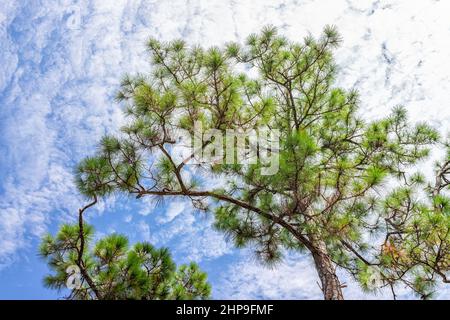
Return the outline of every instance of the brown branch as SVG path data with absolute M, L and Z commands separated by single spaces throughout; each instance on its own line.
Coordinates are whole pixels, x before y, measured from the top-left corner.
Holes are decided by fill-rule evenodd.
M 97 203 L 97 198 L 98 197 L 94 196 L 94 200 L 83 208 L 79 209 L 79 217 L 78 221 L 79 225 L 79 233 L 80 247 L 78 251 L 77 264 L 83 277 L 86 281 L 94 293 L 97 299 L 101 299 L 101 295 L 99 291 L 94 282 L 87 272 L 83 260 L 83 256 L 85 244 L 84 232 L 83 223 L 83 213 L 89 208 L 93 206 Z
M 173 166 L 174 172 L 176 176 L 182 191 L 186 193 L 187 189 L 183 181 L 180 171 L 178 167 L 173 160 L 171 156 L 164 147 L 161 144 L 157 146 L 160 148 L 160 149 L 168 159 L 172 166 Z
M 349 250 L 354 254 L 363 262 L 367 265 L 371 266 L 375 266 L 380 264 L 374 263 L 372 263 L 367 260 L 350 245 L 352 244 L 350 244 L 344 240 L 341 240 L 341 243 Z
M 229 196 L 208 191 L 200 191 L 190 190 L 178 191 L 166 190 L 162 191 L 152 190 L 146 190 L 144 191 L 137 192 L 137 197 L 141 197 L 144 195 L 167 196 L 177 196 L 200 197 L 207 197 L 212 198 L 226 202 L 234 204 L 242 208 L 256 213 L 262 217 L 272 221 L 285 228 L 299 241 L 304 245 L 310 250 L 314 250 L 314 249 L 311 243 L 305 236 L 300 233 L 291 225 L 279 217 L 275 216 L 264 211 L 259 208 L 255 207 L 248 203 L 238 199 Z

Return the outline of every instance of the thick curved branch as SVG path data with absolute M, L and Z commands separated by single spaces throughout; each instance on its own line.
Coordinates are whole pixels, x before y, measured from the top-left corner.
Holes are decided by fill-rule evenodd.
M 83 277 L 86 281 L 95 295 L 97 299 L 101 299 L 101 295 L 99 291 L 94 282 L 87 272 L 83 260 L 82 261 L 84 251 L 85 243 L 83 223 L 83 213 L 89 208 L 93 206 L 97 203 L 97 198 L 98 197 L 94 196 L 94 200 L 83 208 L 79 209 L 79 216 L 78 220 L 79 226 L 79 233 L 80 247 L 78 251 L 77 264 Z
M 177 191 L 169 191 L 146 190 L 144 191 L 137 192 L 138 199 L 144 195 L 167 196 L 177 196 L 200 197 L 207 197 L 230 203 L 234 204 L 240 207 L 254 212 L 263 217 L 276 223 L 285 228 L 298 240 L 310 250 L 314 250 L 313 246 L 309 240 L 305 236 L 301 234 L 291 225 L 282 219 L 264 211 L 259 208 L 241 200 L 225 195 L 212 192 L 208 191 L 197 191 L 193 190 Z

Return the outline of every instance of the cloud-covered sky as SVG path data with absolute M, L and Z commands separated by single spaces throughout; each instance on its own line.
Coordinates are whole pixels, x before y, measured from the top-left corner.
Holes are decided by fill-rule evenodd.
M 40 234 L 47 231 L 55 231 L 59 223 L 73 219 L 81 201 L 72 182 L 72 168 L 78 160 L 94 151 L 96 140 L 104 134 L 116 130 L 123 121 L 120 107 L 112 100 L 122 75 L 150 70 L 144 44 L 149 36 L 165 40 L 177 38 L 205 46 L 218 45 L 231 40 L 240 41 L 266 24 L 273 24 L 291 39 L 301 39 L 309 32 L 317 36 L 325 24 L 336 24 L 345 41 L 336 54 L 336 59 L 341 68 L 338 84 L 346 88 L 356 87 L 361 92 L 362 112 L 368 119 L 383 116 L 395 105 L 405 104 L 413 120 L 428 120 L 447 134 L 450 122 L 450 62 L 450 2 L 443 0 L 294 0 L 290 1 L 180 0 L 85 0 L 73 1 L 3 0 L 0 4 L 0 298 L 53 298 L 58 294 L 42 288 L 41 280 L 46 271 L 45 264 L 37 258 L 37 246 Z M 216 298 L 321 298 L 316 276 L 309 258 L 289 253 L 286 262 L 274 269 L 268 269 L 253 261 L 248 251 L 235 249 L 218 233 L 212 230 L 209 217 L 195 214 L 187 202 L 171 202 L 157 208 L 147 201 L 136 202 L 127 198 L 118 197 L 100 205 L 90 218 L 100 234 L 118 231 L 132 235 L 132 240 L 148 240 L 171 248 L 178 263 L 195 258 L 210 275 Z M 344 294 L 350 298 L 363 297 L 357 286 L 350 283 Z M 449 298 L 448 290 L 439 292 L 437 296 Z

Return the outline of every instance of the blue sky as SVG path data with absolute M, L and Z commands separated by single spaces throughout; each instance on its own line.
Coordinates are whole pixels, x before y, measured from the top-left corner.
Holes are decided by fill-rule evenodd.
M 381 117 L 396 104 L 405 104 L 413 120 L 428 120 L 447 133 L 450 122 L 448 58 L 450 54 L 450 2 L 425 0 L 407 1 L 359 1 L 354 0 L 320 1 L 229 1 L 219 0 L 207 1 L 95 0 L 23 1 L 3 0 L 0 6 L 0 298 L 58 298 L 60 294 L 43 288 L 42 279 L 47 270 L 44 262 L 37 257 L 38 238 L 47 231 L 54 232 L 60 223 L 73 220 L 77 209 L 84 202 L 77 194 L 72 181 L 73 166 L 80 159 L 94 151 L 96 140 L 104 134 L 116 130 L 123 121 L 120 107 L 112 99 L 123 74 L 150 70 L 144 47 L 145 40 L 150 36 L 165 40 L 179 38 L 206 46 L 221 44 L 229 40 L 241 41 L 250 33 L 269 23 L 278 26 L 285 35 L 293 39 L 301 39 L 309 32 L 316 36 L 325 24 L 335 24 L 343 34 L 344 44 L 335 55 L 341 70 L 338 84 L 347 88 L 355 87 L 360 90 L 364 115 L 368 118 Z M 222 236 L 211 228 L 210 218 L 194 213 L 189 204 L 179 199 L 156 208 L 150 202 L 116 197 L 103 202 L 88 214 L 90 222 L 95 225 L 99 236 L 114 232 L 124 232 L 134 241 L 147 240 L 158 246 L 169 246 L 178 264 L 195 260 L 208 272 L 217 298 L 321 298 L 310 259 L 289 252 L 284 263 L 272 270 L 258 264 L 249 250 L 235 250 Z M 363 297 L 357 285 L 347 279 L 349 286 L 344 293 L 349 298 Z M 449 297 L 448 290 L 439 292 L 440 297 Z M 378 296 L 390 298 L 386 292 Z

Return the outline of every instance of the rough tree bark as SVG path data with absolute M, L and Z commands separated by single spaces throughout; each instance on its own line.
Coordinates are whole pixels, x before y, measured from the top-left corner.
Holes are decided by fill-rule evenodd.
M 325 243 L 321 240 L 314 237 L 310 237 L 313 248 L 311 251 L 315 264 L 316 269 L 318 273 L 321 283 L 321 287 L 325 300 L 342 300 L 344 299 L 342 291 L 342 287 L 339 280 L 338 275 L 337 277 L 335 267 L 329 256 Z

